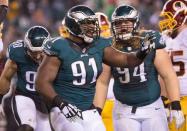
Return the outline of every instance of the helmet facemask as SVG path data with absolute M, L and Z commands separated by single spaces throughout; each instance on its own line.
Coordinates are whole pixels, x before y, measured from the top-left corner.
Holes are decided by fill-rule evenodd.
M 177 22 L 173 17 L 173 16 L 171 12 L 163 12 L 162 14 L 161 12 L 160 19 L 162 20 L 159 21 L 159 25 L 161 32 L 167 32 L 175 30 L 176 24 L 177 26 Z
M 136 22 L 136 20 L 132 19 L 126 19 L 122 18 L 120 19 L 116 19 L 116 20 L 112 22 L 112 28 L 113 34 L 115 38 L 117 41 L 121 41 L 129 39 L 134 35 L 134 32 L 136 32 L 136 25 L 137 27 Z

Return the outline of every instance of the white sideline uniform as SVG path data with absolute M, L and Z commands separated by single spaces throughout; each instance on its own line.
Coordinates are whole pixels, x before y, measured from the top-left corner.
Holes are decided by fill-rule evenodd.
M 166 46 L 166 50 L 169 51 L 173 64 L 173 66 L 176 72 L 179 79 L 180 85 L 180 92 L 181 96 L 187 96 L 187 28 L 185 28 L 179 33 L 177 37 L 173 39 L 169 37 L 167 37 L 165 38 Z
M 51 109 L 50 116 L 51 124 L 55 131 L 106 131 L 104 124 L 103 124 L 101 116 L 99 114 L 96 109 L 88 110 L 82 112 L 83 117 L 83 121 L 73 122 L 68 121 L 65 117 L 61 112 L 58 107 L 55 107 Z
M 132 106 L 129 106 L 125 104 L 123 104 L 117 100 L 115 100 L 114 108 L 113 113 L 114 130 L 117 131 L 167 131 L 169 130 L 167 125 L 168 125 L 166 116 L 163 104 L 161 99 L 160 98 L 151 104 L 145 106 L 139 107 L 137 107 L 135 115 L 134 113 L 131 113 L 132 109 Z

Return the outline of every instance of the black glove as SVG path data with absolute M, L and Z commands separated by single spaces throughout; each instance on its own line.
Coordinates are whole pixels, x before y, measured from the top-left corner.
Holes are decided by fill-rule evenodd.
M 58 94 L 53 100 L 52 105 L 52 107 L 57 107 L 55 106 L 59 107 L 59 110 L 60 108 L 62 114 L 70 121 L 72 122 L 74 121 L 78 121 L 83 120 L 82 111 L 75 106 L 71 104 L 70 104 L 67 102 L 63 100 L 62 99 Z
M 146 57 L 149 52 L 150 52 L 154 49 L 155 49 L 154 39 L 155 39 L 157 38 L 153 35 L 155 34 L 147 34 L 144 38 L 141 43 L 141 47 L 137 52 L 136 54 L 137 58 L 138 58 L 142 60 Z
M 102 108 L 98 107 L 96 107 L 93 103 L 90 108 L 91 109 L 96 109 L 101 116 L 102 110 Z

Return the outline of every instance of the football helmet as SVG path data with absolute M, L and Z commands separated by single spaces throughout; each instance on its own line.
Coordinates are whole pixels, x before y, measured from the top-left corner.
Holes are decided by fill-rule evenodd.
M 40 56 L 41 52 L 42 54 L 44 41 L 50 38 L 50 35 L 46 28 L 45 28 L 41 26 L 34 26 L 32 27 L 26 32 L 24 40 L 24 46 L 26 47 L 26 51 L 29 56 L 35 61 L 37 62 L 41 60 L 41 54 Z
M 69 33 L 73 35 L 81 38 L 87 43 L 92 43 L 95 39 L 99 38 L 100 34 L 100 30 L 98 20 L 95 14 L 91 9 L 86 6 L 82 5 L 77 5 L 79 6 L 75 6 L 70 9 L 69 10 L 66 15 L 65 18 L 65 26 L 66 26 Z
M 103 13 L 101 12 L 97 12 L 95 13 L 97 17 L 99 22 L 100 32 L 100 36 L 102 37 L 107 38 L 111 36 L 110 27 L 110 23 L 107 16 Z
M 122 5 L 118 7 L 114 10 L 114 11 L 112 15 L 112 21 L 111 23 L 113 36 L 114 36 L 116 41 L 121 40 L 125 40 L 131 38 L 136 31 L 139 25 L 139 14 L 137 10 L 133 7 L 129 5 Z
M 162 32 L 165 31 L 173 31 L 184 24 L 187 20 L 187 1 L 185 0 L 168 0 L 165 4 L 160 14 L 161 21 L 160 19 L 159 24 L 160 29 Z
M 25 36 L 24 43 L 27 49 L 32 52 L 41 51 L 42 51 L 43 47 L 44 40 L 48 39 L 49 37 L 50 39 L 50 35 L 46 28 L 45 28 L 41 26 L 35 26 L 31 27 L 26 33 Z

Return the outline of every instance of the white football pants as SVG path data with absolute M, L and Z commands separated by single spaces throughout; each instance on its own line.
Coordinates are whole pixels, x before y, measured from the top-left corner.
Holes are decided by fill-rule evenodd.
M 113 112 L 114 126 L 115 131 L 167 131 L 169 130 L 168 127 L 167 119 L 163 104 L 161 99 L 160 98 L 151 104 L 145 106 L 139 107 L 138 106 L 135 113 L 131 113 L 132 109 L 132 106 L 129 106 L 120 102 L 116 100 L 115 101 Z
M 106 131 L 106 130 L 101 117 L 97 111 L 96 109 L 88 110 L 82 112 L 83 118 L 83 120 L 81 121 L 75 122 L 77 121 L 73 122 L 68 121 L 65 117 L 61 112 L 58 107 L 53 107 L 50 113 L 50 118 L 52 126 L 53 127 L 55 131 Z
M 34 131 L 51 131 L 51 129 L 49 121 L 49 114 L 45 114 L 37 110 L 36 109 L 34 102 L 31 98 L 20 95 L 16 95 L 15 98 L 16 107 L 11 108 L 13 109 L 14 118 L 15 118 L 18 125 L 23 124 L 27 124 L 33 127 Z M 11 105 L 15 105 L 13 104 L 11 103 Z M 15 109 L 17 110 L 14 110 Z

